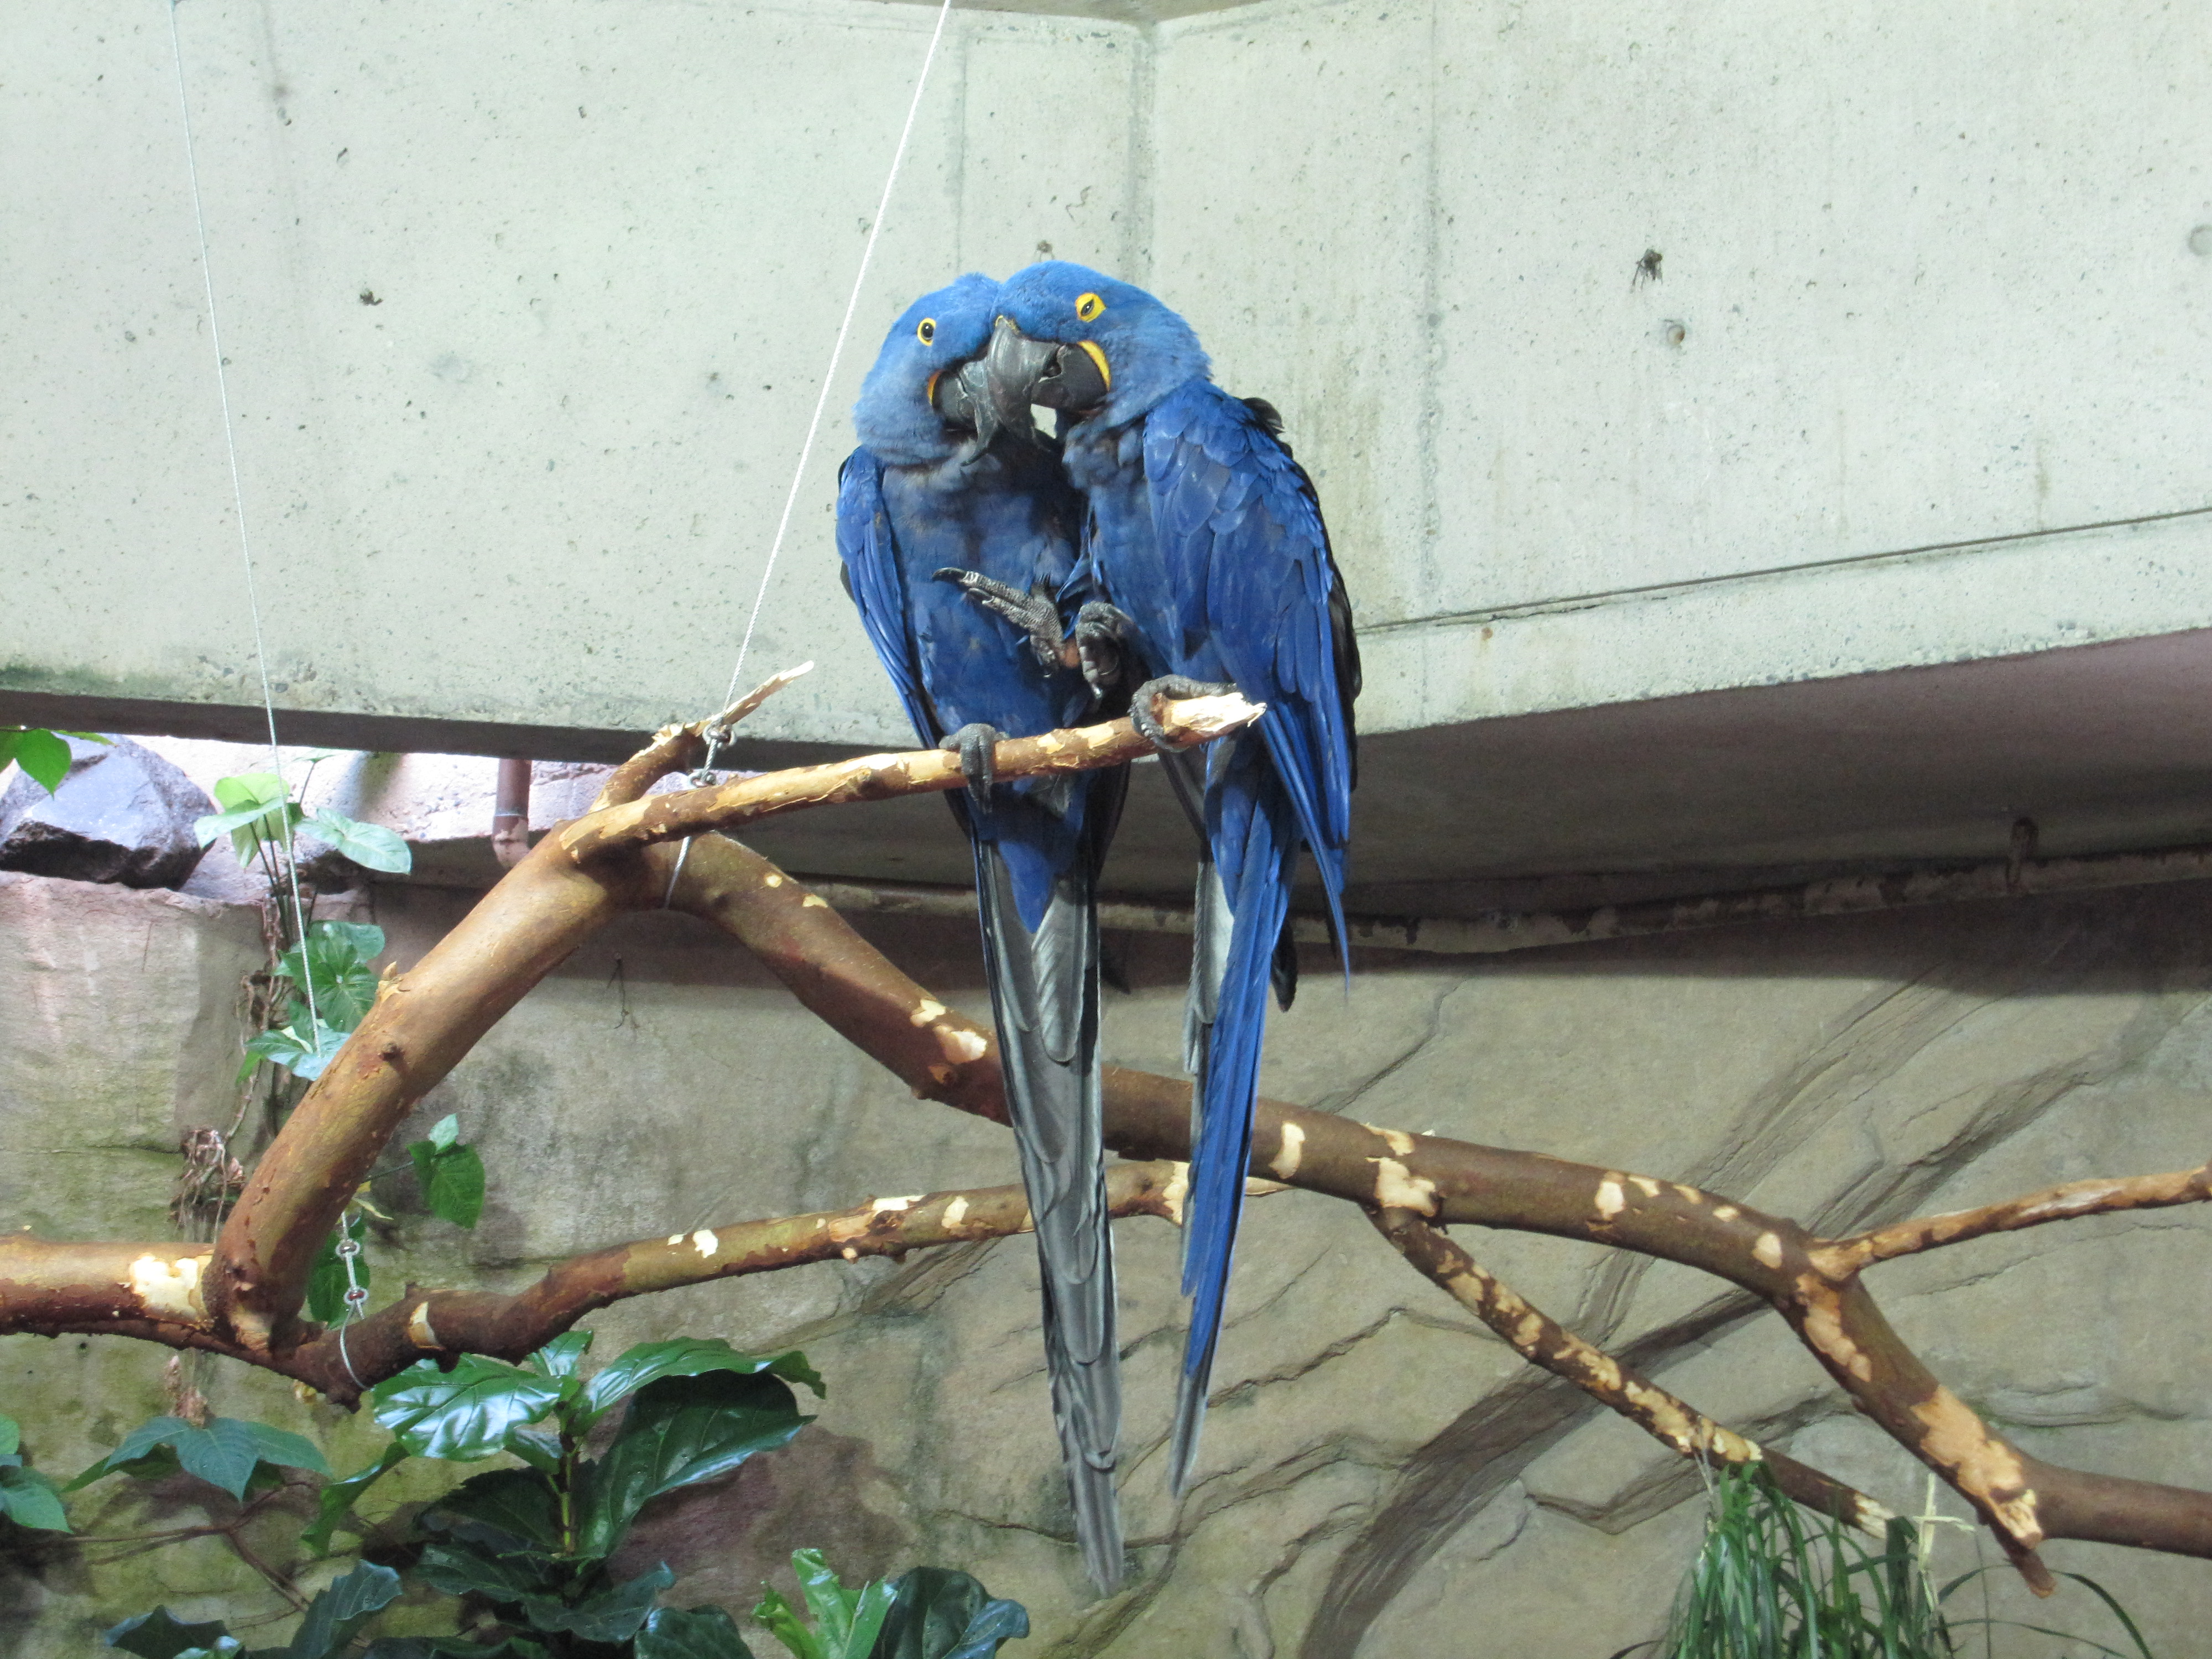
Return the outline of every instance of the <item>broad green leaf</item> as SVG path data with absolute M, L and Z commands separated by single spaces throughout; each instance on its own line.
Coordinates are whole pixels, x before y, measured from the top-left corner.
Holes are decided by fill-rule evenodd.
M 726 1474 L 757 1453 L 787 1443 L 805 1425 L 788 1386 L 770 1374 L 742 1375 L 725 1371 L 664 1378 L 639 1391 L 619 1433 L 584 1482 L 578 1553 L 596 1559 L 613 1553 L 644 1504 L 659 1495 Z
M 250 861 L 264 840 L 280 844 L 286 839 L 289 827 L 301 820 L 301 810 L 289 803 L 289 791 L 280 777 L 269 774 L 246 774 L 217 780 L 213 791 L 220 812 L 196 819 L 195 830 L 204 846 L 227 831 L 231 835 L 234 848 L 241 865 Z
M 264 1462 L 329 1474 L 328 1465 L 313 1444 L 296 1434 L 258 1423 L 217 1416 L 202 1429 L 173 1416 L 161 1416 L 134 1430 L 116 1450 L 72 1480 L 65 1490 L 73 1490 L 143 1459 L 159 1447 L 169 1448 L 185 1471 L 242 1498 L 258 1465 Z
M 543 1595 L 553 1586 L 554 1564 L 544 1557 L 524 1554 L 503 1556 L 465 1541 L 441 1541 L 426 1545 L 414 1572 L 418 1580 L 450 1595 L 480 1594 L 498 1603 L 518 1604 L 526 1596 Z
M 55 1483 L 42 1473 L 15 1464 L 11 1455 L 0 1468 L 0 1514 L 22 1527 L 66 1533 L 70 1530 Z
M 559 1553 L 561 1546 L 558 1496 L 554 1484 L 533 1469 L 501 1468 L 471 1478 L 432 1503 L 425 1512 L 424 1524 L 503 1556 L 532 1548 L 549 1554 Z
M 63 736 L 42 728 L 29 728 L 0 732 L 0 768 L 12 760 L 28 776 L 52 793 L 65 778 L 72 757 Z M 95 739 L 103 743 L 110 740 L 103 738 Z
M 755 1659 L 728 1613 L 720 1607 L 707 1606 L 684 1611 L 665 1607 L 653 1610 L 635 1640 L 635 1659 Z
M 485 1173 L 481 1159 L 472 1146 L 453 1143 L 441 1146 L 428 1139 L 411 1143 L 408 1147 L 428 1208 L 438 1217 L 465 1228 L 473 1228 L 481 1216 L 485 1189 Z
M 327 1659 L 349 1644 L 356 1630 L 400 1594 L 400 1575 L 391 1568 L 364 1562 L 313 1596 L 289 1646 L 278 1651 L 284 1659 Z
M 246 1043 L 246 1059 L 239 1074 L 242 1081 L 258 1060 L 265 1060 L 284 1067 L 305 1081 L 317 1079 L 338 1052 L 349 1033 L 335 1030 L 325 1024 L 313 1020 L 304 1002 L 293 1002 L 287 1026 L 263 1032 Z
M 310 1318 L 325 1324 L 335 1323 L 345 1315 L 344 1292 L 349 1285 L 344 1260 L 337 1252 L 341 1236 L 349 1231 L 358 1238 L 362 1227 L 353 1217 L 342 1218 L 338 1228 L 325 1237 L 310 1273 L 305 1304 Z M 372 1269 L 365 1251 L 353 1257 L 355 1281 L 365 1291 L 372 1283 Z
M 1018 1602 L 991 1597 L 981 1583 L 965 1572 L 943 1568 L 917 1567 L 890 1583 L 893 1601 L 868 1659 L 992 1659 L 1004 1642 L 1029 1635 L 1029 1616 Z
M 527 1363 L 547 1376 L 565 1379 L 576 1375 L 581 1359 L 593 1341 L 593 1332 L 572 1329 L 556 1336 L 529 1357 Z M 442 1121 L 451 1123 L 450 1118 Z
M 238 1654 L 240 1644 L 228 1633 L 220 1621 L 186 1624 L 177 1621 L 164 1607 L 112 1626 L 102 1633 L 105 1644 L 144 1659 L 182 1659 L 190 1653 Z
M 326 809 L 310 812 L 302 819 L 300 827 L 330 842 L 341 854 L 365 868 L 391 873 L 406 873 L 411 869 L 411 853 L 404 839 L 388 828 L 366 823 Z
M 0 1413 L 0 1455 L 13 1454 L 20 1451 L 21 1444 L 20 1425 L 15 1420 Z
M 462 1357 L 450 1371 L 440 1372 L 434 1361 L 422 1361 L 372 1389 L 376 1420 L 393 1432 L 412 1454 L 455 1461 L 475 1461 L 503 1450 L 507 1435 L 548 1413 L 560 1396 L 558 1382 L 480 1356 Z
M 383 930 L 367 925 L 325 921 L 311 923 L 306 941 L 284 952 L 278 962 L 278 971 L 304 994 L 312 985 L 315 1013 L 331 1027 L 345 1032 L 355 1029 L 374 1002 L 379 976 L 367 963 L 384 947 Z
M 768 1371 L 812 1387 L 818 1396 L 822 1392 L 821 1380 L 796 1351 L 769 1358 L 744 1353 L 720 1339 L 684 1338 L 632 1346 L 592 1377 L 584 1394 L 587 1410 L 595 1418 L 625 1396 L 663 1377 L 693 1376 L 718 1371 L 750 1375 Z
M 893 1592 L 888 1583 L 869 1583 L 857 1591 L 846 1589 L 819 1550 L 801 1549 L 793 1554 L 793 1567 L 806 1601 L 827 1659 L 868 1659 L 892 1602 Z
M 795 1607 L 778 1591 L 769 1587 L 752 1610 L 753 1620 L 765 1627 L 795 1659 L 837 1659 L 826 1650 L 821 1639 L 801 1617 Z
M 319 1494 L 317 1516 L 301 1534 L 301 1541 L 319 1557 L 328 1554 L 337 1525 L 368 1489 L 408 1455 L 404 1449 L 396 1440 L 387 1444 L 378 1460 L 369 1467 L 349 1477 L 328 1483 Z
M 673 1583 L 674 1573 L 664 1564 L 647 1573 L 580 1602 L 569 1605 L 548 1595 L 526 1596 L 520 1603 L 526 1618 L 538 1631 L 571 1633 L 592 1642 L 624 1643 L 635 1635 L 644 1622 L 658 1594 Z

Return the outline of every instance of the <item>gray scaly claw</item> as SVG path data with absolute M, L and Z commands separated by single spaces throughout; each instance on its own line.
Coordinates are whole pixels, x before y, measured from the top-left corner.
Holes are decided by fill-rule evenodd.
M 939 748 L 958 756 L 971 802 L 978 811 L 989 811 L 991 791 L 995 781 L 995 745 L 1005 735 L 996 728 L 981 722 L 966 725 L 939 740 Z
M 953 566 L 934 571 L 934 579 L 958 585 L 972 603 L 1002 617 L 1027 636 L 1031 649 L 1040 663 L 1048 667 L 1069 666 L 1067 645 L 1053 593 L 1042 586 L 1028 592 L 978 573 Z
M 1233 684 L 1202 682 L 1176 674 L 1156 678 L 1139 685 L 1131 697 L 1130 718 L 1136 729 L 1158 750 L 1175 751 L 1193 746 L 1193 742 L 1177 742 L 1170 738 L 1158 718 L 1156 702 L 1203 696 L 1232 695 L 1237 690 Z
M 1127 614 L 1105 601 L 1087 601 L 1078 612 L 1072 635 L 1079 665 L 1095 696 L 1102 696 L 1124 681 L 1127 645 L 1134 628 Z

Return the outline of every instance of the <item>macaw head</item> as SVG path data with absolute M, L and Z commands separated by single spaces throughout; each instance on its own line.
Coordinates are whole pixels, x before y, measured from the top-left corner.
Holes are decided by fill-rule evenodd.
M 1209 361 L 1188 323 L 1148 293 L 1076 264 L 1051 260 L 1026 267 L 1001 286 L 991 349 L 989 386 L 1002 423 L 1026 422 L 1031 404 L 1062 410 L 1073 420 L 1103 414 L 1107 426 L 1120 426 L 1149 410 L 1178 386 L 1209 376 Z
M 883 460 L 894 465 L 934 465 L 963 453 L 970 459 L 988 447 L 1000 425 L 988 392 L 986 362 L 1000 285 L 985 276 L 970 273 L 914 302 L 891 327 L 854 408 L 853 419 L 860 442 Z M 1025 407 L 1022 426 L 1030 425 Z

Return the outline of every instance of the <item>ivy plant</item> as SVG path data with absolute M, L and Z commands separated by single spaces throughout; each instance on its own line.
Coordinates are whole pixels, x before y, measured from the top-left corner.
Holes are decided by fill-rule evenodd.
M 73 738 L 106 745 L 113 740 L 101 734 L 82 732 L 64 732 L 19 726 L 0 726 L 0 769 L 11 763 L 51 793 L 58 790 L 67 774 L 72 758 L 65 738 Z

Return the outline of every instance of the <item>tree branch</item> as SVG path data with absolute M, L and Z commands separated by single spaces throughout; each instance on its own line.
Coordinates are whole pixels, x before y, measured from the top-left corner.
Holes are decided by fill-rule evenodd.
M 1369 1210 L 1371 1224 L 1408 1261 L 1459 1302 L 1526 1359 L 1589 1394 L 1684 1457 L 1710 1464 L 1765 1462 L 1780 1488 L 1796 1502 L 1880 1537 L 1893 1515 L 1862 1492 L 1781 1453 L 1758 1445 L 1703 1415 L 1634 1370 L 1555 1322 L 1482 1267 L 1443 1232 L 1407 1210 Z

